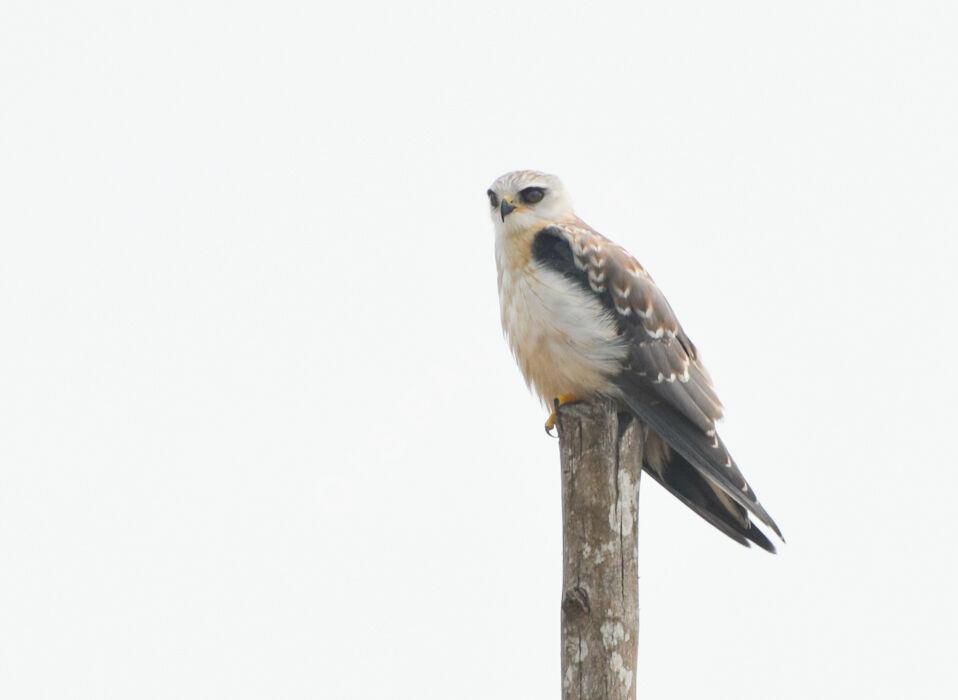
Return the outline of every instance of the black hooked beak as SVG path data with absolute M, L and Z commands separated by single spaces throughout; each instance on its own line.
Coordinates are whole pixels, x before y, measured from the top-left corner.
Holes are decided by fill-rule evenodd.
M 500 204 L 500 210 L 502 222 L 506 217 L 506 216 L 516 209 L 517 207 L 508 202 L 504 197 Z

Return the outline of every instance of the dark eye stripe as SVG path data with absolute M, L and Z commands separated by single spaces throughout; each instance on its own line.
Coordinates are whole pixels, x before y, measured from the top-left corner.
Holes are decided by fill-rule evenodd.
M 529 187 L 524 189 L 520 193 L 520 197 L 521 201 L 527 204 L 534 204 L 539 202 L 544 198 L 545 192 L 545 188 L 537 187 Z
M 491 190 L 487 190 L 487 195 L 489 199 L 491 207 L 497 207 L 499 203 L 496 193 Z

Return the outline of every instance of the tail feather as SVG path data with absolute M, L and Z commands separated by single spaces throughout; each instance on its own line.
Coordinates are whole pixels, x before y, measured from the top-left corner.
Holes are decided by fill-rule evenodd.
M 680 455 L 671 450 L 668 462 L 654 465 L 647 459 L 643 465 L 645 471 L 667 490 L 697 514 L 731 539 L 745 546 L 749 546 L 753 543 L 772 554 L 776 552 L 774 545 L 754 523 L 750 521 L 746 510 L 736 502 L 721 497 L 714 486 Z
M 628 407 L 672 448 L 672 453 L 681 457 L 686 465 L 692 468 L 703 478 L 740 506 L 751 513 L 784 540 L 778 526 L 760 503 L 716 434 L 708 435 L 675 408 L 643 392 L 640 387 L 632 387 L 632 392 L 624 394 L 622 398 Z

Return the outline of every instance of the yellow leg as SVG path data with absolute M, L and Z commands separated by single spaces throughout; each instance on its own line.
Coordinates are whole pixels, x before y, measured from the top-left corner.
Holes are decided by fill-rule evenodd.
M 554 400 L 554 409 L 548 418 L 544 426 L 547 433 L 551 436 L 551 432 L 555 425 L 558 409 L 565 404 L 571 403 L 577 400 L 575 395 L 571 394 L 559 394 Z

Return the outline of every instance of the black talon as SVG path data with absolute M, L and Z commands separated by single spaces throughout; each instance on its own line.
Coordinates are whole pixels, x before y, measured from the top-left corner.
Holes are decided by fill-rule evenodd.
M 557 422 L 558 418 L 558 412 L 560 405 L 560 400 L 556 397 L 553 402 L 554 408 L 553 416 L 554 418 L 552 427 L 556 427 Z M 545 429 L 546 433 L 551 437 L 557 438 L 558 436 L 552 434 L 550 427 L 546 426 Z

